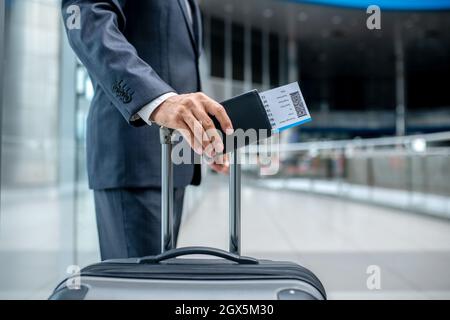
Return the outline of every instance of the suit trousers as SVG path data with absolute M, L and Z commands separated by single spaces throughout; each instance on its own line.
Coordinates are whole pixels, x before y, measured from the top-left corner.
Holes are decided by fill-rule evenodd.
M 94 190 L 94 195 L 98 233 L 99 237 L 101 257 L 102 260 L 122 258 L 138 257 L 159 254 L 161 250 L 161 188 L 118 188 L 116 189 Z M 182 213 L 185 188 L 174 188 L 174 243 L 176 244 Z

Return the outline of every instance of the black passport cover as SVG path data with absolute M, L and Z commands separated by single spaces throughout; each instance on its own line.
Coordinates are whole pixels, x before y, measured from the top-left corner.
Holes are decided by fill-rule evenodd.
M 235 132 L 232 136 L 227 136 L 222 129 L 219 123 L 215 117 L 212 118 L 217 129 L 221 132 L 225 148 L 224 153 L 232 151 L 236 149 L 268 137 L 272 134 L 272 128 L 266 112 L 257 90 L 253 90 L 232 98 L 221 103 L 224 107 L 233 125 Z M 242 131 L 237 129 L 241 129 L 245 132 L 249 129 L 253 129 L 256 131 L 256 135 L 246 135 L 245 140 L 241 138 L 236 138 L 236 135 L 242 134 Z M 261 129 L 265 130 L 265 134 L 261 135 L 259 131 Z

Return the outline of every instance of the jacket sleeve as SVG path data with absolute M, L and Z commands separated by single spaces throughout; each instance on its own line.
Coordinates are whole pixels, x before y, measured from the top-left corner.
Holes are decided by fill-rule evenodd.
M 128 42 L 123 33 L 126 22 L 123 9 L 127 0 L 62 0 L 62 13 L 68 39 L 71 46 L 95 82 L 99 84 L 111 101 L 129 123 L 133 125 L 143 125 L 144 121 L 131 121 L 133 116 L 145 105 L 151 101 L 168 92 L 176 92 L 168 84 L 164 82 L 152 68 L 138 56 L 136 49 Z

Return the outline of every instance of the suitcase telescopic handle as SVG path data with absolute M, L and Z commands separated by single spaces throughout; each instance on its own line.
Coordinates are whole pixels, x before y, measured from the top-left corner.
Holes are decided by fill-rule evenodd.
M 172 138 L 173 130 L 165 127 L 160 127 L 160 142 L 162 147 L 161 168 L 161 242 L 161 251 L 162 253 L 175 247 L 174 240 L 174 233 L 173 200 L 173 168 L 171 156 L 172 150 Z
M 175 248 L 174 238 L 173 221 L 173 167 L 171 159 L 172 147 L 172 138 L 173 130 L 165 127 L 160 127 L 160 140 L 162 147 L 162 158 L 161 163 L 162 173 L 161 180 L 162 190 L 161 194 L 162 198 L 161 235 L 161 253 Z M 230 236 L 229 241 L 229 251 L 238 256 L 240 255 L 241 241 L 241 199 L 240 195 L 241 179 L 241 166 L 239 160 L 239 152 L 237 148 L 231 154 L 229 184 L 229 232 Z
M 155 256 L 151 256 L 140 258 L 137 263 L 144 264 L 155 264 L 170 259 L 188 255 L 206 255 L 213 256 L 225 259 L 234 262 L 241 264 L 258 264 L 258 260 L 250 257 L 242 256 L 237 255 L 220 249 L 204 247 L 184 247 L 170 250 Z

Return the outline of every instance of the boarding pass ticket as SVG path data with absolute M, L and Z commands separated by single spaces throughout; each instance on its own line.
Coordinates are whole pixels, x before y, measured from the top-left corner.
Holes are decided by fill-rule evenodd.
M 303 97 L 299 86 L 297 82 L 296 82 L 259 93 L 261 99 L 272 127 L 272 132 L 280 132 L 286 129 L 311 121 L 311 117 Z

